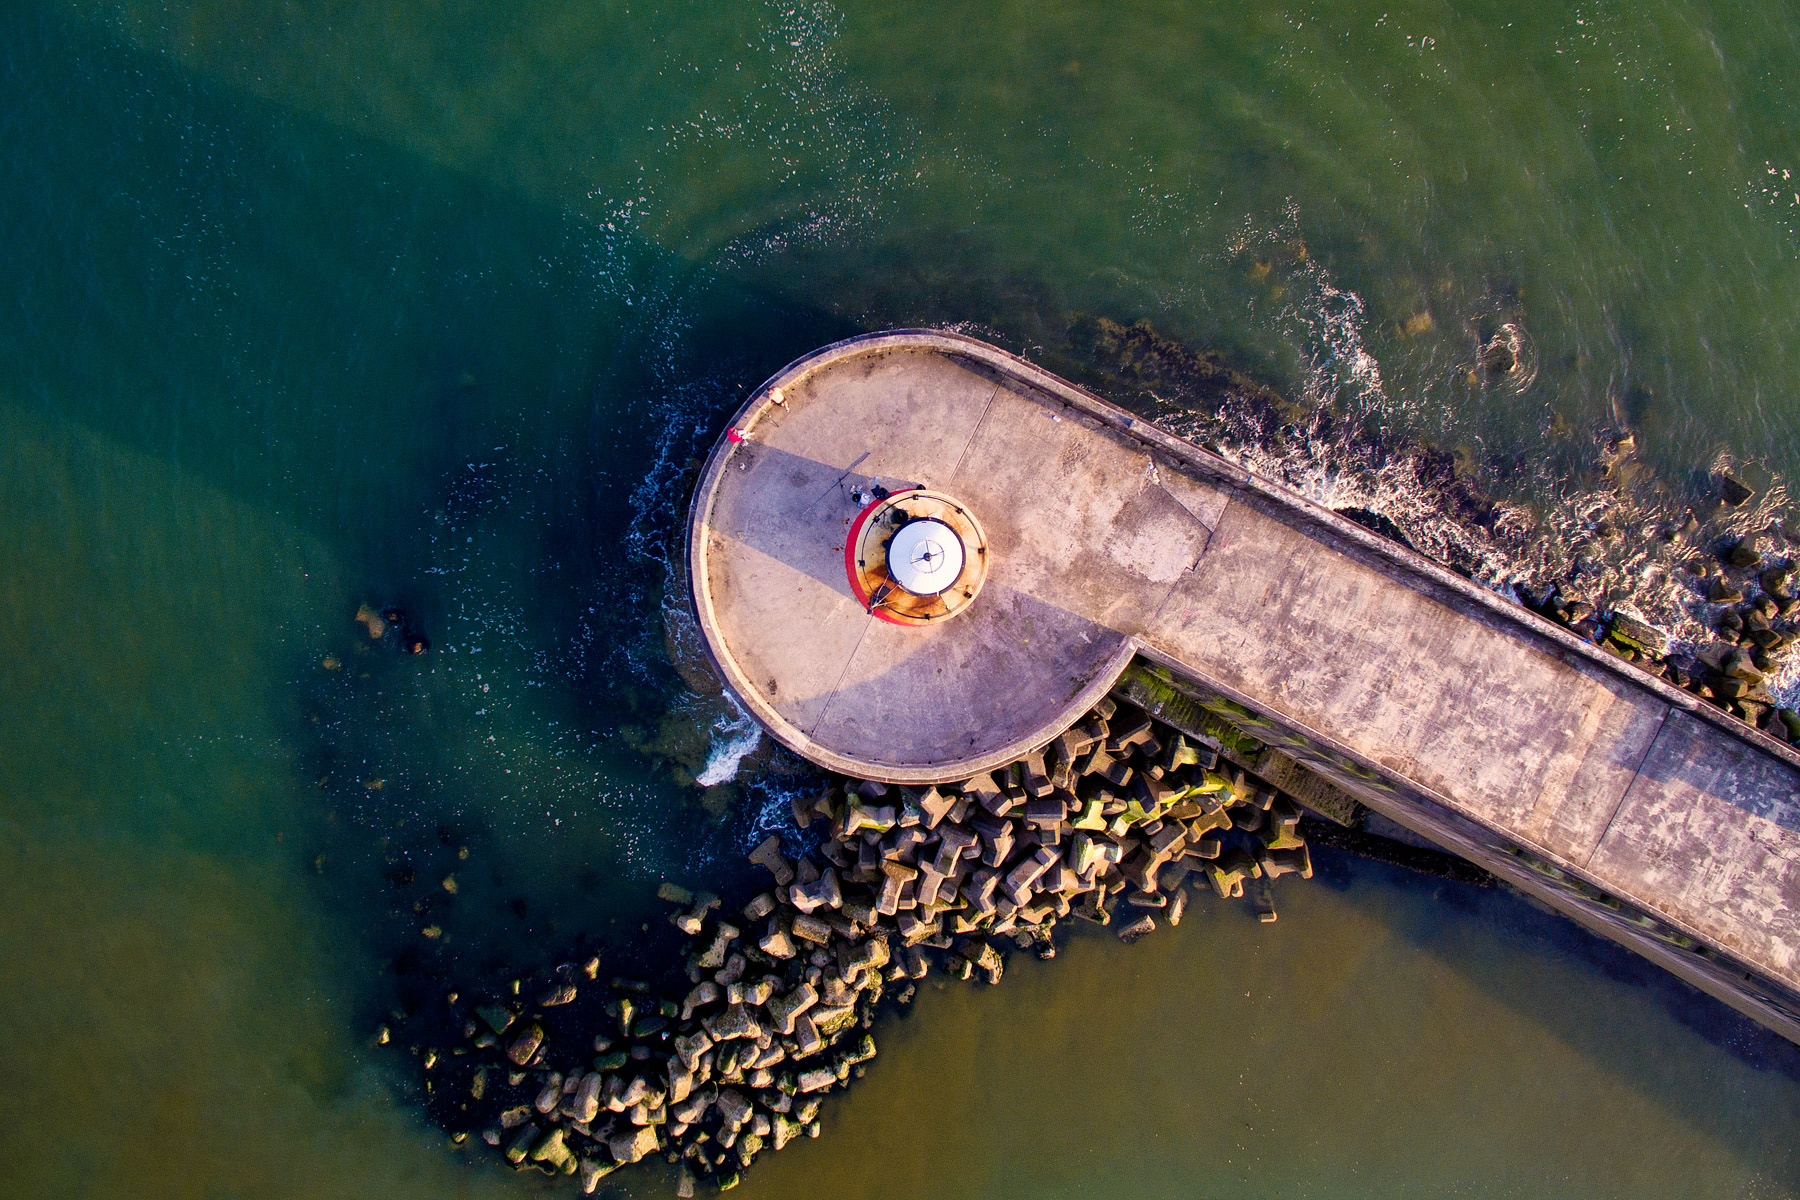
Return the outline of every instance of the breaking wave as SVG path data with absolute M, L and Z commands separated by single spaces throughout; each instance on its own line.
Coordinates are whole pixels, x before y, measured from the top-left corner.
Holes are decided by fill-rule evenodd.
M 727 691 L 726 696 L 732 715 L 722 717 L 713 725 L 713 738 L 705 765 L 696 777 L 696 782 L 703 787 L 711 787 L 734 780 L 742 760 L 756 751 L 762 740 L 761 728 Z

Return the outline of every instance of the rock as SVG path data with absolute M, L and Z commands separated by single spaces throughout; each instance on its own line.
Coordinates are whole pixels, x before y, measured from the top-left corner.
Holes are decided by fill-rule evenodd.
M 840 1069 L 844 1067 L 852 1067 L 873 1059 L 877 1053 L 877 1047 L 871 1035 L 865 1033 L 855 1047 L 845 1051 L 839 1060 Z
M 928 830 L 936 830 L 956 803 L 955 798 L 941 793 L 935 788 L 929 788 L 919 795 L 918 804 L 922 817 L 922 825 Z
M 1305 879 L 1312 879 L 1313 871 L 1308 847 L 1302 843 L 1299 847 L 1269 850 L 1261 856 L 1263 872 L 1267 878 L 1273 879 L 1283 874 L 1294 873 Z
M 1757 535 L 1751 534 L 1738 541 L 1724 555 L 1725 561 L 1734 568 L 1747 569 L 1757 566 L 1763 560 Z
M 996 803 L 1001 794 L 1001 789 L 991 774 L 984 773 L 973 777 L 963 782 L 960 786 L 961 795 L 969 798 L 982 808 L 992 811 L 991 804 Z
M 1207 865 L 1207 874 L 1216 893 L 1222 898 L 1242 897 L 1244 880 L 1261 873 L 1250 856 L 1236 846 Z
M 993 893 L 999 881 L 999 873 L 991 867 L 982 867 L 971 874 L 961 889 L 961 894 L 978 913 L 988 913 L 994 909 Z
M 880 868 L 884 878 L 875 908 L 876 912 L 886 916 L 893 916 L 897 912 L 902 888 L 905 883 L 917 879 L 920 873 L 918 869 L 897 862 L 884 860 Z
M 741 1003 L 730 1005 L 725 1009 L 702 1020 L 701 1024 L 706 1033 L 717 1043 L 741 1038 L 755 1038 L 759 1031 L 759 1027 L 745 1006 Z
M 774 876 L 777 886 L 786 886 L 794 880 L 794 871 L 792 867 L 781 853 L 781 840 L 779 835 L 771 835 L 762 842 L 747 856 L 750 862 L 763 866 Z
M 772 997 L 780 981 L 775 975 L 764 975 L 760 979 L 744 985 L 742 1002 L 753 1009 L 763 1005 Z
M 734 952 L 727 959 L 723 967 L 714 974 L 714 981 L 721 986 L 728 986 L 738 982 L 742 979 L 747 966 L 747 960 L 742 953 Z
M 815 1053 L 823 1047 L 824 1040 L 818 1031 L 810 1015 L 804 1012 L 795 1019 L 794 1037 L 797 1053 L 802 1057 Z
M 1113 722 L 1105 745 L 1111 753 L 1118 754 L 1155 739 L 1151 717 L 1140 713 L 1133 717 L 1121 718 Z
M 1733 651 L 1721 661 L 1720 667 L 1722 674 L 1744 680 L 1748 683 L 1755 684 L 1763 682 L 1765 676 L 1755 665 L 1750 653 L 1740 648 Z
M 899 816 L 897 808 L 892 805 L 875 806 L 853 801 L 847 808 L 844 821 L 843 836 L 847 838 L 862 831 L 885 832 L 898 824 Z
M 560 1128 L 554 1128 L 531 1150 L 530 1157 L 531 1161 L 545 1163 L 551 1167 L 560 1170 L 564 1164 L 573 1160 L 573 1155 L 565 1143 L 566 1132 Z
M 808 914 L 821 907 L 836 907 L 842 903 L 842 894 L 836 869 L 828 868 L 811 883 L 794 885 L 790 890 L 790 901 L 802 914 Z
M 997 984 L 1001 979 L 1004 967 L 1004 960 L 999 950 L 990 943 L 977 941 L 971 943 L 964 951 L 964 956 L 974 968 L 982 972 L 990 985 Z
M 646 1126 L 628 1126 L 613 1134 L 607 1141 L 607 1147 L 616 1163 L 623 1164 L 635 1163 L 656 1150 L 657 1144 L 655 1128 Z
M 818 1036 L 823 1039 L 827 1039 L 847 1028 L 855 1021 L 856 1013 L 854 1004 L 831 1006 L 821 1003 L 805 1014 L 801 1019 L 811 1022 Z
M 891 952 L 885 935 L 878 935 L 861 943 L 853 944 L 840 944 L 837 953 L 840 972 L 846 980 L 852 980 L 860 973 L 867 970 L 878 970 L 890 961 Z
M 1027 902 L 1034 884 L 1060 859 L 1058 853 L 1045 846 L 1038 846 L 1031 856 L 1017 863 L 1003 878 L 1001 886 L 1006 895 L 1016 904 L 1022 905 Z
M 984 847 L 978 860 L 986 867 L 997 868 L 1005 861 L 1013 849 L 1015 837 L 1012 825 L 1002 820 L 975 821 L 976 830 L 981 834 Z
M 1259 839 L 1265 849 L 1290 849 L 1305 843 L 1297 831 L 1302 815 L 1298 807 L 1284 800 L 1271 810 L 1269 824 L 1259 833 Z
M 508 1161 L 516 1166 L 523 1163 L 531 1149 L 535 1145 L 540 1133 L 538 1126 L 534 1123 L 528 1123 L 521 1127 L 508 1144 L 504 1152 Z
M 714 1045 L 712 1038 L 702 1030 L 688 1035 L 678 1036 L 672 1040 L 677 1055 L 684 1067 L 691 1071 L 698 1070 L 701 1056 Z
M 821 946 L 825 945 L 830 941 L 831 933 L 830 927 L 824 921 L 806 914 L 800 914 L 793 918 L 791 927 L 793 936 Z
M 740 930 L 734 925 L 721 921 L 718 926 L 712 943 L 695 960 L 696 965 L 704 970 L 713 971 L 723 967 L 732 944 L 740 934 Z
M 790 935 L 787 918 L 773 915 L 766 924 L 757 940 L 758 949 L 773 959 L 782 960 L 793 958 L 797 952 Z
M 476 1013 L 496 1034 L 504 1034 L 516 1018 L 510 1011 L 496 1004 L 477 1006 Z
M 803 981 L 783 995 L 772 998 L 766 1006 L 773 1021 L 773 1028 L 784 1037 L 794 1034 L 797 1019 L 818 1002 L 818 993 L 811 983 Z
M 541 993 L 537 1001 L 538 1007 L 555 1007 L 565 1005 L 574 1001 L 577 995 L 577 986 L 570 981 L 553 985 Z
M 1152 915 L 1146 913 L 1120 929 L 1117 936 L 1126 943 L 1131 943 L 1154 931 L 1156 923 Z
M 945 826 L 941 831 L 936 853 L 931 868 L 940 876 L 950 877 L 957 869 L 957 864 L 969 848 L 974 846 L 979 840 L 976 834 L 959 826 Z
M 1661 655 L 1666 649 L 1666 637 L 1658 630 L 1644 622 L 1626 613 L 1614 611 L 1607 625 L 1607 638 L 1618 645 L 1653 655 Z
M 565 1111 L 570 1118 L 579 1124 L 588 1124 L 599 1114 L 599 1100 L 602 1078 L 599 1073 L 590 1071 L 582 1076 L 573 1097 L 566 1106 Z
M 726 1125 L 731 1128 L 736 1128 L 744 1124 L 751 1114 L 752 1104 L 740 1092 L 730 1088 L 723 1088 L 719 1092 L 715 1103 Z
M 1739 507 L 1751 498 L 1753 490 L 1729 475 L 1721 474 L 1719 488 L 1720 499 L 1728 506 Z
M 1096 838 L 1088 831 L 1082 830 L 1073 837 L 1064 852 L 1065 860 L 1071 872 L 1078 876 L 1085 876 L 1102 861 L 1103 855 L 1102 844 L 1104 839 Z
M 835 1070 L 829 1067 L 818 1067 L 801 1073 L 798 1078 L 798 1088 L 803 1094 L 825 1090 L 839 1082 Z
M 508 1045 L 506 1053 L 509 1060 L 516 1065 L 521 1067 L 527 1065 L 542 1047 L 545 1035 L 542 1027 L 533 1021 Z
M 1710 582 L 1706 594 L 1707 598 L 1710 602 L 1724 604 L 1740 602 L 1743 598 L 1743 592 L 1723 576 L 1714 576 Z
M 772 1148 L 778 1151 L 794 1138 L 802 1134 L 804 1126 L 784 1113 L 778 1113 L 772 1121 Z
M 684 999 L 680 1019 L 685 1022 L 691 1020 L 695 1011 L 718 1000 L 723 994 L 718 984 L 711 980 L 705 980 L 695 986 Z
M 590 1195 L 595 1192 L 601 1179 L 618 1168 L 616 1163 L 602 1163 L 589 1159 L 582 1159 L 580 1162 L 578 1176 L 583 1192 Z

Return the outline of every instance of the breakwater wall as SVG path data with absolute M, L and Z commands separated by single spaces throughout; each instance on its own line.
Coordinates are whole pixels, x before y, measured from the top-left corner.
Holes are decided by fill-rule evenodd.
M 1135 685 L 1102 700 L 1040 753 L 940 788 L 840 778 L 792 800 L 794 827 L 759 844 L 749 859 L 767 872 L 765 889 L 727 906 L 720 896 L 669 881 L 660 889 L 688 951 L 655 978 L 602 980 L 599 957 L 514 980 L 494 993 L 450 997 L 444 1011 L 421 1014 L 424 1024 L 461 1031 L 451 1043 L 417 1047 L 432 1109 L 459 1145 L 490 1147 L 515 1168 L 569 1177 L 589 1194 L 614 1172 L 655 1156 L 675 1165 L 677 1195 L 731 1188 L 759 1156 L 821 1133 L 820 1101 L 860 1075 L 878 1050 L 872 1030 L 883 1007 L 909 1004 L 919 983 L 932 974 L 990 985 L 1001 982 L 1008 952 L 1055 957 L 1059 921 L 1080 917 L 1132 942 L 1184 917 L 1194 887 L 1240 899 L 1263 921 L 1276 920 L 1274 879 L 1313 875 L 1300 802 L 1237 764 L 1249 756 L 1278 770 L 1282 761 L 1226 722 L 1182 710 L 1186 733 L 1123 698 Z M 1311 801 L 1330 808 L 1336 801 L 1313 787 Z
M 900 330 L 845 342 L 790 365 L 744 407 L 704 470 L 690 514 L 689 567 L 699 628 L 724 681 L 770 734 L 812 761 L 847 774 L 915 785 L 967 777 L 1044 747 L 1139 663 L 1167 706 L 1181 699 L 1247 732 L 1310 776 L 1521 888 L 1800 1041 L 1800 756 L 1773 730 L 1759 731 L 1592 642 L 1010 355 L 965 337 Z M 980 604 L 929 634 L 880 623 L 843 583 L 843 531 L 856 511 L 837 481 L 926 486 L 954 494 L 982 521 L 993 555 Z

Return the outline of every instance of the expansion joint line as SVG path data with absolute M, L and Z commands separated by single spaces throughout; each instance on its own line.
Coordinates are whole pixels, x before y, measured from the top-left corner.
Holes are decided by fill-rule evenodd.
M 805 730 L 806 736 L 812 738 L 828 716 L 841 692 L 845 677 L 870 629 L 878 619 L 871 611 L 856 642 L 847 656 L 829 694 L 831 698 L 820 711 L 812 726 Z
M 1665 706 L 1655 733 L 1648 741 L 1643 754 L 1633 769 L 1633 775 L 1615 805 L 1606 824 L 1581 864 L 1586 869 L 1605 841 L 1637 782 L 1647 761 L 1666 730 L 1670 714 L 1674 711 L 1673 706 Z
M 987 418 L 1002 385 L 997 382 L 987 401 L 984 405 L 982 414 L 968 436 L 949 477 L 952 482 L 959 477 L 961 467 L 976 437 Z

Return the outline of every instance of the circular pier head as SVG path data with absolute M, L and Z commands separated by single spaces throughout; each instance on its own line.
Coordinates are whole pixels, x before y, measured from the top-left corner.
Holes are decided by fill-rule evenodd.
M 917 784 L 961 779 L 1034 751 L 1064 730 L 1110 687 L 1132 656 L 1138 635 L 1205 543 L 1206 529 L 1156 482 L 1156 469 L 1129 415 L 994 347 L 958 335 L 899 330 L 838 343 L 784 368 L 740 411 L 706 463 L 690 512 L 688 560 L 695 612 L 705 645 L 726 685 L 774 738 L 821 766 L 866 778 Z

